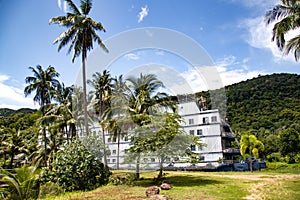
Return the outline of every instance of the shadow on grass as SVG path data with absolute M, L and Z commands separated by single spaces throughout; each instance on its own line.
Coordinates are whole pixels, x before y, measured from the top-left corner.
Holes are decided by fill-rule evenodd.
M 209 177 L 200 176 L 182 175 L 173 175 L 171 176 L 167 176 L 165 180 L 175 186 L 180 187 L 185 187 L 202 186 L 209 185 L 224 184 L 224 181 L 213 179 L 212 179 Z M 137 186 L 143 187 L 147 187 L 155 185 L 156 185 L 160 186 L 152 180 L 154 179 L 146 178 L 139 180 L 134 182 L 134 185 Z

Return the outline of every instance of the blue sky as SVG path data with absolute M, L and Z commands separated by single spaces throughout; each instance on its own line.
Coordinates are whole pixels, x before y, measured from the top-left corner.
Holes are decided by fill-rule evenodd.
M 152 27 L 164 28 L 178 32 L 187 36 L 203 47 L 214 63 L 224 84 L 227 85 L 255 77 L 261 74 L 267 74 L 284 72 L 300 74 L 300 64 L 295 62 L 292 56 L 283 56 L 271 41 L 271 26 L 267 27 L 263 21 L 263 17 L 266 11 L 280 1 L 272 0 L 176 0 L 94 0 L 90 15 L 93 19 L 102 23 L 106 29 L 106 33 L 98 32 L 101 38 L 106 41 L 120 33 L 137 28 Z M 25 77 L 32 74 L 27 67 L 31 66 L 42 65 L 43 67 L 54 66 L 60 74 L 60 80 L 69 86 L 74 83 L 80 71 L 80 59 L 76 59 L 74 63 L 71 62 L 71 55 L 66 54 L 67 48 L 58 53 L 57 45 L 53 45 L 54 39 L 66 28 L 47 24 L 50 18 L 65 14 L 64 0 L 50 0 L 41 2 L 40 0 L 0 0 L 0 22 L 1 26 L 0 39 L 0 107 L 16 108 L 25 107 L 35 107 L 32 98 L 25 98 L 23 93 L 25 82 Z M 125 73 L 139 66 L 154 63 L 172 68 L 191 84 L 197 87 L 197 76 L 193 75 L 194 71 L 186 65 L 185 61 L 170 53 L 157 50 L 138 50 L 127 53 L 115 61 L 111 68 L 112 73 Z M 79 0 L 73 1 L 79 6 Z

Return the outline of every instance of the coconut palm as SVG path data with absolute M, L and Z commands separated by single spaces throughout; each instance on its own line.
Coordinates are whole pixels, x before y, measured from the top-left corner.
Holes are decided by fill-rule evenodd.
M 171 100 L 169 96 L 165 93 L 159 92 L 158 90 L 164 87 L 163 83 L 159 80 L 158 80 L 156 76 L 152 74 L 147 74 L 145 75 L 141 74 L 138 78 L 131 77 L 126 80 L 129 82 L 128 88 L 129 90 L 129 100 L 128 104 L 129 112 L 131 118 L 134 123 L 140 128 L 147 125 L 151 123 L 151 115 L 155 114 L 161 107 L 171 108 L 172 110 L 176 110 L 176 105 L 174 101 Z M 141 148 L 134 148 L 138 150 L 135 152 L 137 155 L 136 174 L 136 178 L 139 179 L 139 165 L 140 153 L 142 153 Z M 136 139 L 138 140 L 139 136 L 138 135 Z
M 117 164 L 116 168 L 119 169 L 120 159 L 120 139 L 126 137 L 128 130 L 129 129 L 131 125 L 132 120 L 131 122 L 128 112 L 128 106 L 127 108 L 128 102 L 128 97 L 127 93 L 128 89 L 122 75 L 118 76 L 120 77 L 114 78 L 112 86 L 112 94 L 110 106 L 104 113 L 106 130 L 107 129 L 108 130 L 110 137 L 117 141 Z
M 299 30 L 300 26 L 300 0 L 281 0 L 282 3 L 273 7 L 273 9 L 266 12 L 265 19 L 266 23 L 269 24 L 275 22 L 273 29 L 273 34 L 272 41 L 276 41 L 278 48 L 286 55 L 292 51 L 294 55 L 296 61 L 298 61 L 300 56 L 300 34 L 298 34 L 294 37 L 287 41 L 286 42 L 286 37 L 289 32 L 293 30 Z
M 80 9 L 74 4 L 72 0 L 65 0 L 69 7 L 70 12 L 68 12 L 66 16 L 61 16 L 55 17 L 49 20 L 49 23 L 56 23 L 63 26 L 67 27 L 67 30 L 60 34 L 58 38 L 55 39 L 54 44 L 59 43 L 58 50 L 59 51 L 70 42 L 68 53 L 70 53 L 73 48 L 73 52 L 72 63 L 81 53 L 82 67 L 83 88 L 84 110 L 84 121 L 86 134 L 89 134 L 88 127 L 87 98 L 86 95 L 86 64 L 87 52 L 93 48 L 93 41 L 97 42 L 103 50 L 108 51 L 101 38 L 97 35 L 96 31 L 105 31 L 105 30 L 101 23 L 95 21 L 91 18 L 88 15 L 92 7 L 92 0 L 80 0 Z
M 112 80 L 113 80 L 109 72 L 110 71 L 104 70 L 103 73 L 96 72 L 92 77 L 94 78 L 92 80 L 88 80 L 88 84 L 90 84 L 94 89 L 95 90 L 91 92 L 94 94 L 95 104 L 94 106 L 95 108 L 96 113 L 98 113 L 98 119 L 100 124 L 102 124 L 102 138 L 104 146 L 105 146 L 105 125 L 103 124 L 104 114 L 106 110 L 110 107 L 111 98 L 112 90 Z M 107 161 L 106 154 L 104 151 L 104 164 L 107 165 Z
M 250 164 L 250 169 L 251 173 L 253 171 L 252 166 L 252 156 L 254 156 L 258 158 L 258 152 L 264 150 L 264 146 L 262 142 L 257 139 L 255 135 L 252 135 L 248 133 L 242 135 L 240 142 L 240 150 L 241 154 L 245 160 L 247 155 L 251 156 L 250 157 L 250 161 L 249 166 Z
M 25 88 L 24 90 L 25 96 L 27 96 L 33 92 L 35 91 L 35 95 L 33 99 L 36 102 L 41 106 L 42 116 L 45 116 L 45 106 L 50 103 L 53 98 L 55 89 L 59 83 L 59 81 L 55 78 L 59 77 L 59 73 L 56 71 L 54 67 L 50 66 L 44 70 L 41 65 L 37 65 L 36 68 L 30 67 L 28 68 L 33 71 L 33 76 L 29 76 L 25 78 L 25 82 L 28 84 Z M 47 157 L 46 150 L 47 146 L 46 141 L 46 127 L 44 126 L 43 130 L 44 144 L 45 154 L 44 156 L 45 166 L 47 166 Z

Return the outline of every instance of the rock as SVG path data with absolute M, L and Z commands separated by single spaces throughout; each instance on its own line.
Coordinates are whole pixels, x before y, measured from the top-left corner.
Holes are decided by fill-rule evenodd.
M 167 196 L 163 195 L 156 194 L 156 195 L 151 196 L 151 199 L 154 200 L 169 200 L 169 198 Z
M 152 187 L 148 187 L 146 190 L 146 195 L 147 197 L 151 197 L 151 196 L 159 194 L 160 189 L 158 188 L 160 187 L 154 186 L 150 186 Z
M 170 190 L 172 187 L 172 185 L 168 183 L 162 183 L 160 186 L 161 189 L 164 190 Z

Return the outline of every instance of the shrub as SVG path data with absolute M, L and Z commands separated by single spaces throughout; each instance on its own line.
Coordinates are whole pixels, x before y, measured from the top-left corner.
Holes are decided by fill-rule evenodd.
M 49 195 L 52 196 L 56 196 L 61 194 L 64 193 L 64 190 L 59 186 L 55 183 L 51 182 L 48 182 L 40 186 L 40 189 L 39 198 L 43 198 L 49 196 Z
M 56 153 L 55 158 L 52 164 L 52 171 L 45 169 L 41 178 L 42 181 L 45 182 L 50 181 L 56 183 L 60 186 L 67 191 L 82 190 L 90 190 L 100 186 L 108 183 L 109 177 L 111 173 L 107 167 L 93 156 L 79 141 L 73 141 L 72 143 L 67 145 L 61 150 Z

